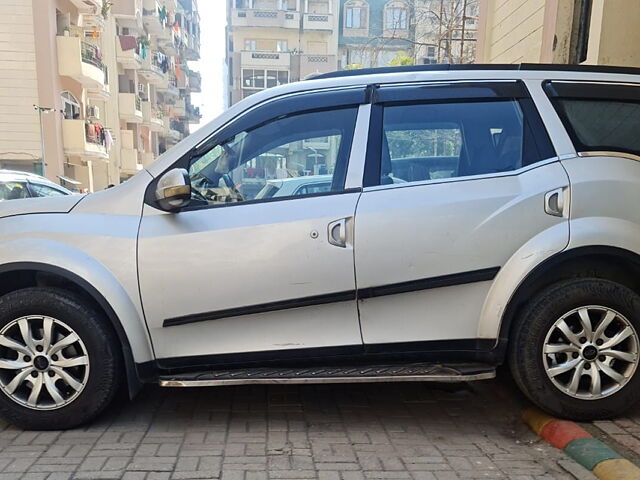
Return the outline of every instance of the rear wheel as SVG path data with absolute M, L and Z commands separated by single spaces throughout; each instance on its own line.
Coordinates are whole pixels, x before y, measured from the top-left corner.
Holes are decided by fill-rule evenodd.
M 8 294 L 0 299 L 0 414 L 10 422 L 27 429 L 62 429 L 74 427 L 92 419 L 106 407 L 118 389 L 121 369 L 120 353 L 115 335 L 103 317 L 77 296 L 63 290 L 48 288 L 29 288 Z
M 607 280 L 588 278 L 565 281 L 553 285 L 533 298 L 525 308 L 510 342 L 510 366 L 517 384 L 533 402 L 553 414 L 577 420 L 607 418 L 621 413 L 640 399 L 640 376 L 638 367 L 640 346 L 640 296 L 626 287 Z

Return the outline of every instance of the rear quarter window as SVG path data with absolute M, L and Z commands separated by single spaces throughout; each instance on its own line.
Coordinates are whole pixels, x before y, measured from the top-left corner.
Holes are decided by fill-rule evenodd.
M 640 86 L 612 86 L 605 84 L 558 84 L 550 81 L 545 87 L 559 116 L 572 140 L 577 151 L 618 151 L 640 156 Z

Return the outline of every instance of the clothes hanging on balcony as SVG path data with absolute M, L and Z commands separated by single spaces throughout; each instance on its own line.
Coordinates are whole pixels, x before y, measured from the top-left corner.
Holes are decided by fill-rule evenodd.
M 109 153 L 113 144 L 113 138 L 110 131 L 107 129 L 103 129 L 104 135 L 104 145 L 107 153 Z
M 138 43 L 136 37 L 132 35 L 120 35 L 119 38 L 120 44 L 122 51 L 124 51 L 133 50 L 138 48 Z
M 146 59 L 147 55 L 147 47 L 145 44 L 141 44 L 140 48 L 141 54 L 140 52 L 141 57 L 143 60 Z

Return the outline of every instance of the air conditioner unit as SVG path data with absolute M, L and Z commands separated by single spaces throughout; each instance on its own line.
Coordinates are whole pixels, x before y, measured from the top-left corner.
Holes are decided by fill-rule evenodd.
M 100 111 L 98 106 L 88 105 L 86 109 L 86 116 L 89 118 L 99 119 L 100 117 Z

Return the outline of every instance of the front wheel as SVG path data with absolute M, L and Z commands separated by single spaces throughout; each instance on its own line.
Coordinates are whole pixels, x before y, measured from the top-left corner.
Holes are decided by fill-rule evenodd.
M 86 422 L 98 415 L 112 399 L 118 388 L 121 371 L 121 362 L 116 336 L 103 317 L 77 296 L 63 290 L 50 288 L 30 288 L 10 293 L 0 298 L 0 415 L 10 422 L 22 428 L 45 430 L 71 428 Z
M 603 279 L 586 278 L 558 282 L 534 297 L 526 306 L 512 336 L 510 344 L 510 368 L 519 387 L 534 403 L 553 414 L 576 420 L 588 420 L 608 418 L 620 414 L 640 399 L 640 373 L 638 368 L 640 345 L 640 296 L 625 286 Z

